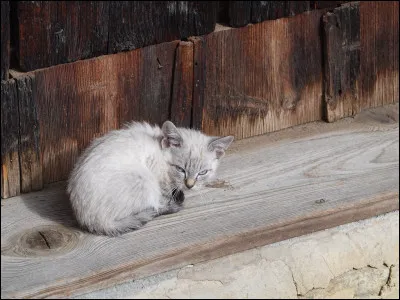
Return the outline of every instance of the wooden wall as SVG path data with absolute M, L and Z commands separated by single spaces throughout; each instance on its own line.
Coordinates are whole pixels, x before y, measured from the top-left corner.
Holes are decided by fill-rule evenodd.
M 1 56 L 1 74 L 2 198 L 40 189 L 46 184 L 66 179 L 79 154 L 93 138 L 133 120 L 142 120 L 160 124 L 168 118 L 181 126 L 198 128 L 212 135 L 235 135 L 237 139 L 249 137 L 316 120 L 334 121 L 340 118 L 353 115 L 362 109 L 398 101 L 398 2 L 292 1 L 234 1 L 224 2 L 168 1 L 161 3 L 138 1 L 90 2 L 2 1 Z
M 202 66 L 196 74 L 195 79 L 202 94 L 195 122 L 197 127 L 201 127 L 204 131 L 217 135 L 225 135 L 232 134 L 237 138 L 244 138 L 277 130 L 291 126 L 322 119 L 322 93 L 323 80 L 321 43 L 319 35 L 320 25 L 320 19 L 324 12 L 323 10 L 316 10 L 291 18 L 282 18 L 278 20 L 230 30 L 222 30 L 197 39 L 195 43 L 195 53 L 201 60 L 198 64 Z
M 97 56 L 140 48 L 151 45 L 186 38 L 193 35 L 200 35 L 213 32 L 216 22 L 218 1 L 17 1 L 15 8 L 17 17 L 13 25 L 17 27 L 18 36 L 18 50 L 17 54 L 20 68 L 24 71 L 29 71 L 58 64 L 66 63 Z
M 1 56 L 0 61 L 1 59 L 1 80 L 4 80 L 8 79 L 9 66 L 10 60 L 10 14 L 9 1 L 1 1 Z

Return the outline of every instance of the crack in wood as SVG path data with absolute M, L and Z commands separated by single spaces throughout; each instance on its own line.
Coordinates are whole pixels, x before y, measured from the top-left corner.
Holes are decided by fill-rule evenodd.
M 51 249 L 51 247 L 45 235 L 46 234 L 44 234 L 40 231 L 38 232 L 39 234 L 43 239 L 46 244 L 46 246 L 49 248 L 47 249 Z

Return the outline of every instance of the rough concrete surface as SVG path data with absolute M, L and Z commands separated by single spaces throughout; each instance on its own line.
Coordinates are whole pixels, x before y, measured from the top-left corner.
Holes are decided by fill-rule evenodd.
M 76 297 L 82 299 L 115 298 L 135 299 L 142 298 L 194 298 L 218 298 L 222 299 L 231 298 L 383 298 L 399 299 L 399 212 L 397 211 L 373 218 L 340 226 L 330 229 L 299 237 L 198 264 L 190 265 L 180 269 L 164 273 Z

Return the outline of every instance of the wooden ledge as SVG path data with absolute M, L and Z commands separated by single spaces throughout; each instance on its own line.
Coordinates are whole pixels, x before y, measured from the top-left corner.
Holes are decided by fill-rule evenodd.
M 219 180 L 200 193 L 195 192 L 187 196 L 185 209 L 177 214 L 157 218 L 140 230 L 115 238 L 86 234 L 77 229 L 64 191 L 65 183 L 53 184 L 42 191 L 2 200 L 1 219 L 1 266 L 2 298 L 24 298 L 67 297 L 173 269 L 335 226 L 399 209 L 399 145 L 398 104 L 365 112 L 355 117 L 342 120 L 332 124 L 318 122 L 236 142 L 222 164 L 219 174 Z

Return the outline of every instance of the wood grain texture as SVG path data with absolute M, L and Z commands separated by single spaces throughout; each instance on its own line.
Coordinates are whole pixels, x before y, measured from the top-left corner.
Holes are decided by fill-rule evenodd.
M 349 2 L 351 1 L 310 1 L 310 5 L 311 9 L 315 9 L 330 8 L 330 9 L 335 8 L 339 6 L 344 3 Z
M 170 115 L 170 120 L 176 125 L 182 127 L 191 127 L 193 94 L 193 75 L 194 69 L 193 63 L 194 57 L 193 46 L 193 42 L 180 42 L 176 50 L 176 51 L 173 82 L 171 104 Z
M 215 27 L 218 9 L 218 1 L 111 1 L 110 6 L 109 52 L 112 53 L 140 48 L 145 46 L 187 38 L 194 35 L 201 35 L 209 33 L 213 31 Z
M 311 10 L 310 1 L 229 1 L 225 4 L 221 4 L 220 0 L 221 11 L 220 16 L 220 22 L 229 24 L 232 27 L 243 27 L 250 23 L 258 23 L 267 20 L 273 20 L 285 17 L 293 16 Z
M 1 1 L 1 27 L 0 44 L 1 48 L 0 57 L 1 64 L 0 69 L 1 70 L 0 77 L 1 80 L 7 80 L 9 77 L 8 72 L 10 64 L 10 10 L 9 1 Z
M 229 1 L 228 11 L 229 21 L 229 25 L 233 27 L 241 27 L 246 25 L 251 22 L 252 4 L 253 1 Z
M 66 297 L 136 279 L 153 274 L 249 249 L 285 239 L 399 209 L 399 123 L 382 124 L 375 121 L 367 124 L 346 122 L 328 131 L 322 124 L 307 125 L 306 129 L 288 129 L 285 141 L 276 138 L 284 136 L 283 132 L 236 142 L 224 160 L 219 171 L 219 182 L 199 191 L 192 191 L 187 196 L 184 209 L 179 213 L 157 218 L 139 230 L 117 238 L 110 238 L 86 234 L 76 229 L 64 190 L 65 184 L 58 184 L 43 191 L 3 201 L 1 216 L 2 253 L 1 262 L 2 298 L 24 298 Z M 38 232 L 51 242 L 46 247 L 40 240 Z M 337 126 L 337 122 L 327 126 Z M 319 132 L 314 135 L 306 132 Z
M 19 120 L 18 101 L 17 86 L 15 80 L 11 79 L 7 81 L 1 81 L 1 163 L 2 167 L 1 172 L 1 197 L 4 198 L 12 197 L 20 194 L 20 176 L 19 153 Z
M 291 18 L 284 18 L 247 27 L 215 32 L 204 37 L 199 37 L 195 47 L 195 61 L 198 65 L 195 72 L 195 86 L 194 107 L 194 124 L 200 125 L 206 133 L 216 135 L 227 135 L 232 134 L 239 139 L 285 128 L 298 124 L 322 119 L 322 92 L 323 88 L 322 55 L 320 36 L 320 19 L 325 10 L 316 10 L 305 14 L 301 14 Z M 201 118 L 201 123 L 195 120 Z
M 105 56 L 34 71 L 36 86 L 33 97 L 32 107 L 36 107 L 40 132 L 40 150 L 42 155 L 43 171 L 43 182 L 48 183 L 66 179 L 74 164 L 78 155 L 89 143 L 92 139 L 133 120 L 154 123 L 161 123 L 169 118 L 169 112 L 175 51 L 179 41 L 175 41 L 147 47 L 128 52 Z
M 40 140 L 38 114 L 36 104 L 36 83 L 34 74 L 28 74 L 16 79 L 18 95 L 19 109 L 19 132 L 20 144 L 19 146 L 20 160 L 21 192 L 25 193 L 42 189 L 43 185 L 42 170 L 42 165 L 40 147 Z
M 194 66 L 193 75 L 193 80 L 194 84 L 193 89 L 192 115 L 192 128 L 200 130 L 202 129 L 203 114 L 204 108 L 204 104 L 205 80 L 204 76 L 205 76 L 206 61 L 205 52 L 203 49 L 205 46 L 205 40 L 197 37 L 191 37 L 190 40 L 193 44 L 194 49 L 193 51 L 194 57 L 193 62 Z
M 332 122 L 343 117 L 354 115 L 360 111 L 359 98 L 360 50 L 360 26 L 359 3 L 355 2 L 346 4 L 327 13 L 323 16 L 324 40 L 323 44 L 324 52 L 324 77 L 325 81 L 324 90 L 324 94 L 326 105 L 326 117 L 327 121 Z
M 251 19 L 253 23 L 258 23 L 267 20 L 273 20 L 287 16 L 286 9 L 286 1 L 252 1 L 252 6 Z
M 360 87 L 361 107 L 374 107 L 399 101 L 398 86 L 399 86 L 398 77 L 399 68 L 398 63 L 398 54 L 399 32 L 398 19 L 399 3 L 396 1 L 382 1 L 368 2 L 360 1 L 360 16 L 361 28 L 360 37 L 361 41 L 360 58 L 360 74 L 361 78 Z
M 310 1 L 285 1 L 286 3 L 286 12 L 287 16 L 293 16 L 310 10 Z
M 107 53 L 108 39 L 109 1 L 18 1 L 17 12 L 18 24 L 14 24 L 19 28 L 18 49 L 19 66 L 24 71 L 30 71 L 36 69 L 102 55 Z
M 256 23 L 261 22 L 267 20 L 273 20 L 278 19 L 283 17 L 287 17 L 294 16 L 301 13 L 311 10 L 310 1 L 252 1 L 251 18 L 251 22 Z
M 393 88 L 394 102 L 399 101 L 399 69 L 398 71 L 399 65 L 399 33 L 400 35 L 399 26 L 399 4 L 400 3 L 396 2 L 393 4 L 394 8 L 392 12 L 394 14 L 393 17 L 393 65 L 392 63 L 393 71 Z

